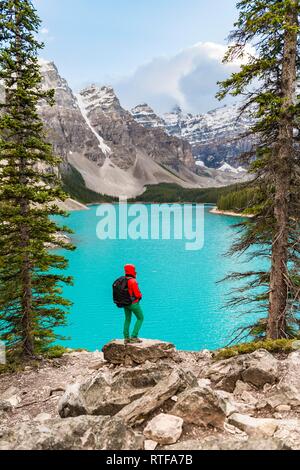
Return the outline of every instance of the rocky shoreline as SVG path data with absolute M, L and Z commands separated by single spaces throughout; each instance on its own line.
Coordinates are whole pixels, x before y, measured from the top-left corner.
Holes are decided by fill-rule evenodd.
M 211 351 L 189 352 L 176 350 L 172 344 L 154 340 L 145 340 L 140 344 L 124 345 L 123 341 L 117 340 L 105 346 L 102 352 L 69 352 L 58 359 L 45 361 L 37 368 L 28 365 L 24 371 L 0 375 L 0 450 L 17 449 L 94 449 L 109 450 L 168 449 L 178 450 L 281 449 L 300 449 L 300 349 L 288 354 L 272 354 L 262 349 L 255 352 L 217 361 Z
M 216 207 L 215 207 L 209 211 L 210 213 L 218 215 L 224 215 L 237 217 L 252 218 L 253 218 L 253 215 L 249 214 L 243 214 L 236 212 L 232 211 L 228 211 L 220 210 Z

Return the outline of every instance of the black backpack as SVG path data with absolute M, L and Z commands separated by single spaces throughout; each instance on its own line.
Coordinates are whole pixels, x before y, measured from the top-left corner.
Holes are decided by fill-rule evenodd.
M 122 276 L 115 281 L 112 286 L 113 290 L 113 300 L 117 307 L 122 308 L 123 308 L 132 304 L 132 298 L 129 294 L 128 287 L 128 279 L 124 276 Z

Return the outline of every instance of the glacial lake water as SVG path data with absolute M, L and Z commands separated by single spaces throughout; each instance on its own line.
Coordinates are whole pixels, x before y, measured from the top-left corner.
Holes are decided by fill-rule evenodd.
M 123 274 L 123 264 L 132 263 L 137 266 L 139 286 L 143 294 L 142 306 L 145 320 L 140 337 L 160 339 L 173 342 L 178 349 L 194 350 L 205 349 L 214 349 L 225 346 L 230 340 L 235 329 L 243 323 L 248 323 L 249 317 L 245 318 L 241 315 L 243 308 L 239 308 L 235 312 L 222 308 L 231 287 L 230 283 L 216 283 L 231 271 L 244 271 L 255 267 L 256 261 L 246 264 L 244 257 L 232 258 L 224 256 L 236 234 L 234 226 L 240 219 L 230 216 L 220 216 L 209 213 L 210 206 L 205 206 L 204 215 L 204 247 L 197 251 L 185 250 L 185 240 L 131 240 L 99 240 L 96 235 L 96 228 L 100 218 L 96 216 L 97 206 L 91 206 L 89 210 L 72 212 L 66 222 L 74 232 L 73 241 L 78 248 L 73 252 L 64 252 L 69 260 L 69 267 L 66 273 L 74 276 L 74 286 L 64 287 L 64 295 L 75 303 L 68 318 L 68 326 L 61 329 L 60 333 L 71 338 L 63 342 L 65 346 L 92 350 L 101 349 L 104 344 L 113 338 L 122 338 L 124 312 L 112 303 L 112 284 L 115 279 Z M 145 205 L 150 216 L 151 205 Z M 115 206 L 118 212 L 120 206 Z

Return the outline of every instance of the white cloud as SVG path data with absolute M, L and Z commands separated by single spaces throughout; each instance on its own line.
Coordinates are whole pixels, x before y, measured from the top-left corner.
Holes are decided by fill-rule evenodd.
M 44 27 L 40 30 L 41 34 L 43 34 L 47 35 L 49 32 L 50 31 L 46 28 Z
M 231 72 L 238 70 L 241 62 L 237 61 L 232 64 L 223 64 L 222 60 L 227 49 L 225 45 L 209 42 L 201 42 L 183 50 L 171 57 L 159 57 L 144 65 L 139 67 L 134 74 L 114 84 L 114 86 L 123 106 L 129 108 L 141 103 L 146 102 L 160 113 L 168 111 L 176 104 L 180 105 L 184 111 L 194 113 L 207 111 L 219 105 L 215 95 L 218 89 L 217 82 L 229 76 Z

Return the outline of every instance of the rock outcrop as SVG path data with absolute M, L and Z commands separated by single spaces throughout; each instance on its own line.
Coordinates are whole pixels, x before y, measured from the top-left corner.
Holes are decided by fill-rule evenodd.
M 85 414 L 92 415 L 114 415 L 127 405 L 139 398 L 169 376 L 172 370 L 170 366 L 164 365 L 156 366 L 155 364 L 151 364 L 146 367 L 139 367 L 131 369 L 125 369 L 114 372 L 110 370 L 100 371 L 93 377 L 83 382 L 70 385 L 61 399 L 59 405 L 59 413 L 61 417 L 65 417 L 77 416 Z
M 104 359 L 113 364 L 125 364 L 129 365 L 136 364 L 142 364 L 147 361 L 154 362 L 164 358 L 171 359 L 175 359 L 175 346 L 171 343 L 155 340 L 144 339 L 141 343 L 130 343 L 125 345 L 123 340 L 115 340 L 103 346 Z
M 49 62 L 41 60 L 40 63 L 43 80 L 42 85 L 45 90 L 54 89 L 55 93 L 55 105 L 52 107 L 42 101 L 39 105 L 39 112 L 45 124 L 47 136 L 53 147 L 54 153 L 63 158 L 62 172 L 68 171 L 69 158 L 81 157 L 89 161 L 94 162 L 99 166 L 103 165 L 105 158 L 105 154 L 101 148 L 99 148 L 99 143 L 97 138 L 89 127 L 84 118 L 78 105 L 77 100 L 66 80 L 61 77 L 56 66 L 53 62 Z
M 278 360 L 265 350 L 259 350 L 251 354 L 243 355 L 214 363 L 206 372 L 205 376 L 213 381 L 216 387 L 230 392 L 234 391 L 236 384 L 238 380 L 248 383 L 261 388 L 267 383 L 272 384 L 276 381 L 278 369 Z
M 220 404 L 217 394 L 208 386 L 202 387 L 198 386 L 193 388 L 190 388 L 178 395 L 178 399 L 172 409 L 172 413 L 183 418 L 185 423 L 201 426 L 206 426 L 210 425 L 218 428 L 222 428 L 226 417 L 225 413 Z
M 135 450 L 139 449 L 194 450 L 250 450 L 285 449 L 300 450 L 300 407 L 299 396 L 300 352 L 296 351 L 289 354 L 274 355 L 262 349 L 252 353 L 217 361 L 209 351 L 197 352 L 177 351 L 170 343 L 147 341 L 141 344 L 131 344 L 130 364 L 123 353 L 124 345 L 121 341 L 114 341 L 104 347 L 104 353 L 73 352 L 66 354 L 60 359 L 42 365 L 40 371 L 28 366 L 23 372 L 1 376 L 0 386 L 0 449 L 88 449 Z M 140 361 L 132 360 L 137 357 L 140 351 Z
M 47 421 L 41 424 L 34 422 L 25 423 L 2 431 L 0 435 L 0 450 L 110 450 L 137 450 L 143 447 L 144 438 L 127 427 L 122 419 L 109 417 L 80 416 L 76 418 L 71 418 L 64 420 L 58 418 Z
M 187 373 L 179 369 L 180 370 L 173 370 L 168 377 L 161 381 L 151 389 L 145 393 L 142 397 L 134 401 L 125 407 L 116 415 L 123 418 L 126 422 L 130 424 L 143 423 L 151 412 L 157 409 L 173 396 L 179 391 L 184 389 L 189 386 L 194 382 L 194 377 Z
M 289 355 L 288 359 L 282 366 L 281 374 L 281 378 L 279 382 L 276 386 L 269 390 L 267 394 L 269 406 L 270 405 L 273 407 L 283 406 L 300 407 L 300 376 L 299 372 L 300 366 L 300 351 L 295 351 Z

